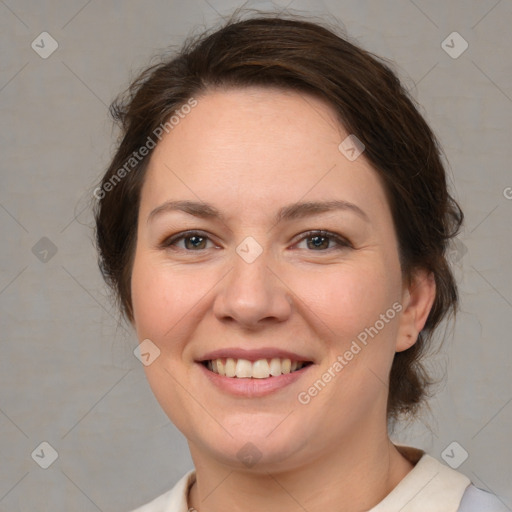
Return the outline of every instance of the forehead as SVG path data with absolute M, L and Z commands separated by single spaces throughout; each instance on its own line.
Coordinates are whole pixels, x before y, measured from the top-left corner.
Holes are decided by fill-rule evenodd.
M 303 200 L 340 199 L 372 206 L 377 209 L 386 207 L 384 191 L 376 172 L 362 155 L 354 161 L 349 161 L 339 149 L 340 143 L 349 135 L 337 119 L 335 111 L 325 102 L 311 95 L 292 91 L 255 87 L 239 89 L 216 90 L 196 98 L 197 103 L 160 141 L 152 154 L 146 174 L 142 197 L 143 206 L 149 201 L 151 205 L 171 199 L 189 198 L 196 200 L 207 199 L 220 205 L 254 206 L 261 212 L 262 205 L 279 207 L 281 203 Z

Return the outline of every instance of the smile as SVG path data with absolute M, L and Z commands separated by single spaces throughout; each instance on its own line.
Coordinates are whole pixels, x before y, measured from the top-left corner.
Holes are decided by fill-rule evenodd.
M 270 377 L 276 377 L 298 371 L 312 362 L 298 361 L 287 358 L 280 358 L 276 357 L 269 359 L 259 359 L 255 361 L 251 361 L 241 358 L 237 359 L 233 358 L 219 358 L 203 361 L 202 364 L 210 371 L 223 377 L 238 378 L 266 379 Z

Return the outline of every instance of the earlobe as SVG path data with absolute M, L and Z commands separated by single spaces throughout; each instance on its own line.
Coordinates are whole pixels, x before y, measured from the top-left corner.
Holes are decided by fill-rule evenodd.
M 396 352 L 400 352 L 406 350 L 415 344 L 418 338 L 418 333 L 411 331 L 406 333 L 400 334 L 400 332 L 397 341 L 396 348 Z
M 435 300 L 436 289 L 435 278 L 433 274 L 423 270 L 419 270 L 412 275 L 409 283 L 404 284 L 402 299 L 403 312 L 400 321 L 396 343 L 396 351 L 399 352 L 406 350 L 412 346 L 416 341 L 427 320 Z

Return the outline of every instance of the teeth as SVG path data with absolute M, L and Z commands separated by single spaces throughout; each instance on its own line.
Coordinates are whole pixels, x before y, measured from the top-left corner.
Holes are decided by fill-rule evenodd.
M 262 359 L 254 362 L 251 369 L 252 371 L 250 377 L 257 378 L 268 378 L 270 374 L 270 368 L 268 363 L 266 359 Z
M 252 364 L 247 360 L 242 359 L 238 359 L 237 363 L 236 364 L 235 374 L 237 378 L 248 378 L 252 377 Z
M 235 377 L 236 369 L 236 364 L 235 360 L 231 358 L 227 358 L 226 360 L 225 369 L 225 375 L 228 377 Z
M 270 373 L 272 376 L 276 376 L 281 375 L 281 362 L 279 358 L 272 358 L 270 364 Z
M 208 361 L 207 368 L 213 372 L 223 376 L 241 378 L 253 378 L 260 379 L 278 376 L 282 374 L 287 374 L 301 369 L 306 363 L 304 362 L 292 361 L 288 358 L 282 359 L 278 358 L 266 359 L 262 359 L 252 362 L 245 359 L 221 358 Z

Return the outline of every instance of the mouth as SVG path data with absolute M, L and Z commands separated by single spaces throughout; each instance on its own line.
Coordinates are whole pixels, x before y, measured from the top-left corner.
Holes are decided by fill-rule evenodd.
M 307 361 L 293 360 L 289 358 L 281 358 L 277 357 L 269 358 L 263 358 L 252 361 L 241 358 L 237 358 L 224 357 L 199 361 L 206 369 L 215 374 L 232 379 L 267 379 L 297 372 L 312 364 L 312 361 Z

